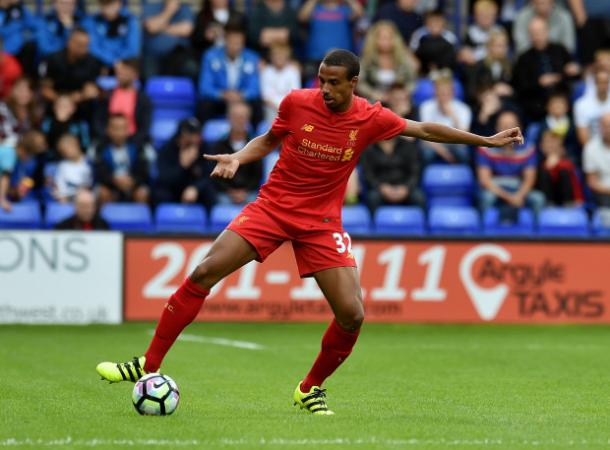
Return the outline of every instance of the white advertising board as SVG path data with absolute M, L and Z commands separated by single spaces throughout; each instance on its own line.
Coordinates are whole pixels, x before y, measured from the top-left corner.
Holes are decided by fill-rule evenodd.
M 121 234 L 114 232 L 0 231 L 0 323 L 57 324 L 121 323 L 122 317 L 123 238 Z

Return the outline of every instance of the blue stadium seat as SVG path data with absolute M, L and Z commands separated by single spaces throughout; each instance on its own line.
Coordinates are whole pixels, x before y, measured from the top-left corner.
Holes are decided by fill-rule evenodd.
M 605 237 L 610 237 L 610 208 L 598 208 L 593 215 L 592 222 L 592 226 L 593 232 L 596 236 Z
M 101 210 L 101 215 L 109 224 L 111 229 L 132 232 L 149 232 L 153 230 L 153 224 L 150 210 L 148 206 L 140 203 L 106 203 Z
M 582 208 L 567 208 L 549 207 L 541 210 L 538 218 L 539 226 L 538 234 L 545 236 L 568 237 L 585 237 L 589 236 L 589 224 L 586 211 Z
M 434 97 L 435 93 L 434 81 L 429 78 L 419 78 L 416 83 L 412 95 L 412 99 L 414 106 L 418 107 L 425 101 Z M 464 89 L 461 83 L 456 79 L 454 79 L 453 87 L 456 99 L 464 100 Z
M 413 206 L 381 206 L 375 212 L 374 216 L 375 230 L 376 234 L 392 236 L 421 236 L 425 234 L 425 219 L 423 209 Z
M 51 202 L 46 204 L 46 210 L 44 220 L 44 224 L 45 228 L 50 229 L 54 227 L 57 223 L 62 221 L 73 215 L 75 211 L 74 205 L 71 203 L 67 203 Z
M 472 206 L 472 197 L 468 195 L 456 195 L 454 196 L 429 196 L 428 201 L 428 207 L 430 208 L 436 206 Z
M 471 196 L 474 188 L 474 179 L 471 168 L 467 165 L 463 164 L 450 165 L 440 164 L 430 164 L 424 170 L 422 180 L 422 185 L 428 196 Z
M 454 235 L 458 236 L 467 235 L 474 235 L 479 234 L 481 229 L 480 224 L 478 211 L 472 207 L 439 207 L 430 208 L 429 215 L 429 230 L 432 235 Z
M 202 134 L 204 141 L 209 144 L 212 144 L 224 138 L 228 134 L 230 129 L 230 125 L 227 119 L 210 119 L 205 123 L 203 127 Z
M 41 227 L 41 216 L 39 204 L 36 202 L 24 202 L 22 203 L 12 203 L 12 210 L 8 212 L 0 208 L 0 229 L 36 229 Z
M 219 232 L 223 230 L 239 213 L 242 209 L 242 206 L 236 205 L 217 205 L 212 208 L 210 215 L 209 227 L 209 231 L 214 232 Z
M 151 125 L 150 132 L 154 145 L 157 149 L 170 139 L 174 134 L 176 132 L 179 120 L 174 118 L 157 118 L 152 121 Z
M 108 91 L 112 90 L 116 88 L 118 84 L 116 77 L 114 76 L 103 75 L 96 78 L 96 83 L 99 88 L 104 91 Z M 140 81 L 137 79 L 135 83 L 138 88 L 140 87 Z
M 531 236 L 534 232 L 534 228 L 535 222 L 533 213 L 530 209 L 524 208 L 518 210 L 516 223 L 503 223 L 501 220 L 501 214 L 499 208 L 490 208 L 483 213 L 483 224 L 484 234 L 488 236 Z
M 371 227 L 371 217 L 368 208 L 362 205 L 354 205 L 352 206 L 344 206 L 342 209 L 342 221 L 344 229 L 351 234 L 369 234 Z
M 204 208 L 200 205 L 192 204 L 185 204 L 163 203 L 157 206 L 155 213 L 155 230 L 161 232 L 180 232 L 203 233 L 206 231 L 206 217 Z
M 166 108 L 176 108 L 189 109 L 193 110 L 196 97 L 195 88 L 192 80 L 186 77 L 169 77 L 161 76 L 150 78 L 146 84 L 146 92 L 151 99 L 155 108 L 161 107 Z

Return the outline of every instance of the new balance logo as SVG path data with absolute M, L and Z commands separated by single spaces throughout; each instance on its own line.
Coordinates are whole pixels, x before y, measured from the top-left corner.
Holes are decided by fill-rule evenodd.
M 314 126 L 310 124 L 304 124 L 301 129 L 302 130 L 309 133 L 313 131 L 314 130 Z

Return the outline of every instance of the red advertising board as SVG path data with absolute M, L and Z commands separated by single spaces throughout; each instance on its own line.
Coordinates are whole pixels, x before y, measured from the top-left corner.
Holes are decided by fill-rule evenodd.
M 384 322 L 435 322 L 610 323 L 610 244 L 591 242 L 572 243 L 520 242 L 368 241 L 355 241 L 352 249 L 360 270 L 367 321 Z M 219 283 L 211 293 L 198 319 L 205 321 L 329 321 L 331 313 L 314 279 L 299 279 L 290 244 L 284 244 L 262 264 L 252 262 Z M 158 318 L 165 302 L 184 278 L 203 259 L 211 244 L 211 240 L 127 238 L 125 245 L 125 320 L 154 320 Z

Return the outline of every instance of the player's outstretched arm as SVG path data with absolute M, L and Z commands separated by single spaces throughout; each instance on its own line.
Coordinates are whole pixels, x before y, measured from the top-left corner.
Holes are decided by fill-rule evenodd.
M 436 123 L 407 120 L 407 125 L 405 129 L 401 134 L 404 136 L 412 137 L 433 142 L 462 144 L 478 146 L 493 147 L 500 147 L 514 143 L 519 144 L 523 144 L 523 137 L 520 128 L 513 128 L 503 131 L 492 136 L 486 137 Z
M 232 154 L 223 154 L 213 155 L 205 154 L 204 158 L 208 160 L 216 161 L 216 165 L 211 174 L 213 176 L 230 179 L 234 176 L 240 165 L 260 160 L 272 151 L 279 144 L 280 140 L 269 130 L 268 132 L 255 138 L 248 142 L 244 148 L 237 152 Z

